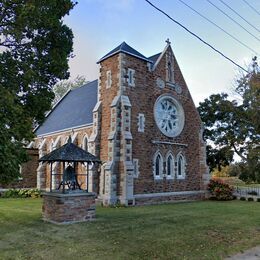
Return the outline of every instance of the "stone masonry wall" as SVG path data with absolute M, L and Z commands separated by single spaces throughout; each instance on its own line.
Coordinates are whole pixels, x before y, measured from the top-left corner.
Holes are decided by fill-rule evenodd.
M 51 193 L 43 193 L 43 203 L 42 210 L 43 220 L 54 223 L 59 224 L 65 224 L 77 222 L 82 222 L 92 220 L 95 218 L 95 193 L 77 193 L 73 194 Z
M 131 130 L 133 138 L 132 143 L 133 148 L 132 155 L 133 159 L 139 159 L 139 176 L 134 181 L 134 194 L 152 193 L 178 191 L 196 190 L 200 190 L 202 178 L 200 159 L 201 142 L 199 138 L 201 123 L 199 116 L 181 72 L 174 56 L 174 77 L 175 81 L 182 89 L 182 93 L 177 93 L 176 89 L 166 83 L 166 55 L 163 56 L 155 71 L 150 71 L 147 62 L 128 55 L 125 56 L 125 67 L 130 68 L 135 70 L 135 87 L 127 86 L 124 93 L 127 97 L 128 96 L 132 105 L 131 126 Z M 155 123 L 154 116 L 154 103 L 159 96 L 166 93 L 171 95 L 180 102 L 184 110 L 185 118 L 185 125 L 180 135 L 174 138 L 170 138 L 162 134 Z M 178 181 L 175 177 L 172 181 L 165 178 L 161 180 L 155 180 L 153 174 L 153 156 L 158 149 L 164 158 L 169 150 L 176 157 L 177 153 L 182 152 L 186 159 L 186 178 Z M 144 114 L 145 118 L 145 132 L 138 132 L 138 113 Z M 157 86 L 156 81 L 158 77 L 164 81 L 165 87 L 161 88 Z M 182 144 L 184 145 L 168 144 L 154 144 L 153 141 L 162 141 Z M 171 51 L 170 46 L 167 51 Z
M 190 201 L 201 200 L 205 199 L 205 193 L 201 193 L 197 194 L 189 195 L 163 196 L 159 197 L 143 198 L 136 198 L 135 201 L 135 205 L 147 205 L 164 203 L 171 202 L 177 202 Z

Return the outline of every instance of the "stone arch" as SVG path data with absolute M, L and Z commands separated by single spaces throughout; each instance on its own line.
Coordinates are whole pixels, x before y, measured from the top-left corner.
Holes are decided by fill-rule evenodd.
M 176 163 L 177 161 L 177 166 L 176 173 L 177 179 L 185 179 L 186 175 L 186 159 L 183 153 L 181 152 L 179 152 L 177 156 Z
M 157 150 L 153 157 L 153 174 L 155 179 L 159 179 L 163 178 L 163 157 L 160 151 L 158 150 Z
M 170 151 L 168 151 L 166 155 L 166 178 L 169 179 L 173 179 L 175 174 L 175 160 L 172 152 Z
M 82 149 L 85 149 L 83 150 L 88 151 L 89 150 L 88 146 L 89 142 L 88 144 L 89 140 L 89 138 L 87 134 L 85 134 L 82 139 Z

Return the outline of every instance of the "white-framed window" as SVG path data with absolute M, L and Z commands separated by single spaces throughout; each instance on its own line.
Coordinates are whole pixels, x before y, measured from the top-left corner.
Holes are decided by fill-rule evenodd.
M 86 134 L 83 138 L 82 145 L 82 149 L 85 149 L 83 150 L 88 151 L 88 138 Z
M 173 179 L 174 177 L 174 168 L 175 164 L 173 155 L 171 155 L 173 154 L 169 152 L 166 157 L 166 178 L 169 179 Z
M 54 140 L 51 140 L 49 150 L 51 152 L 55 149 L 54 144 Z
M 78 133 L 76 132 L 74 133 L 73 131 L 73 134 L 71 138 L 71 143 L 72 143 L 77 145 L 78 143 Z
M 156 152 L 154 156 L 153 163 L 153 168 L 154 178 L 157 179 L 162 179 L 163 177 L 163 158 L 160 152 Z
M 53 141 L 52 147 L 52 151 L 60 147 L 61 136 L 58 136 L 55 141 Z
M 183 154 L 179 153 L 177 157 L 177 179 L 185 179 L 186 163 L 185 156 L 184 158 Z
M 167 56 L 167 81 L 170 82 L 174 83 L 174 70 L 173 57 L 171 53 L 168 53 Z
M 22 181 L 23 180 L 22 171 L 22 167 L 23 166 L 19 165 L 19 172 L 20 176 L 16 179 L 19 181 Z
M 128 82 L 128 85 L 131 86 L 135 86 L 135 77 L 134 79 L 135 70 L 129 68 L 128 71 L 127 76 L 128 74 L 128 80 L 127 78 Z
M 138 116 L 138 132 L 144 132 L 145 124 L 145 118 L 144 114 L 139 113 Z
M 68 136 L 64 138 L 64 144 L 68 143 L 69 136 Z
M 134 178 L 138 178 L 139 174 L 139 159 L 133 159 L 133 161 L 134 171 L 132 172 L 134 172 L 133 175 Z
M 112 77 L 111 70 L 110 70 L 106 72 L 106 88 L 110 88 L 112 84 Z

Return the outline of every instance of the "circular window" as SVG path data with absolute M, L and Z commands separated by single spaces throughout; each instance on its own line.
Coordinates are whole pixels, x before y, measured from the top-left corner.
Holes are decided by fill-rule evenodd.
M 178 101 L 174 98 L 172 96 L 166 95 L 161 95 L 156 101 L 154 107 L 154 115 L 156 123 L 161 132 L 165 135 L 169 137 L 175 137 L 180 134 L 183 129 L 184 125 L 184 112 L 182 107 Z

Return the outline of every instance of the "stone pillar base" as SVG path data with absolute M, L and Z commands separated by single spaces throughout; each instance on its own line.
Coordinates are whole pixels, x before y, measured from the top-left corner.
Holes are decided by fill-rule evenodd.
M 43 220 L 46 221 L 57 224 L 68 224 L 72 223 L 89 221 L 95 219 L 95 213 L 96 209 L 95 204 L 95 193 L 90 193 L 79 191 L 80 192 L 70 193 L 50 192 L 43 193 L 43 201 L 42 212 Z

